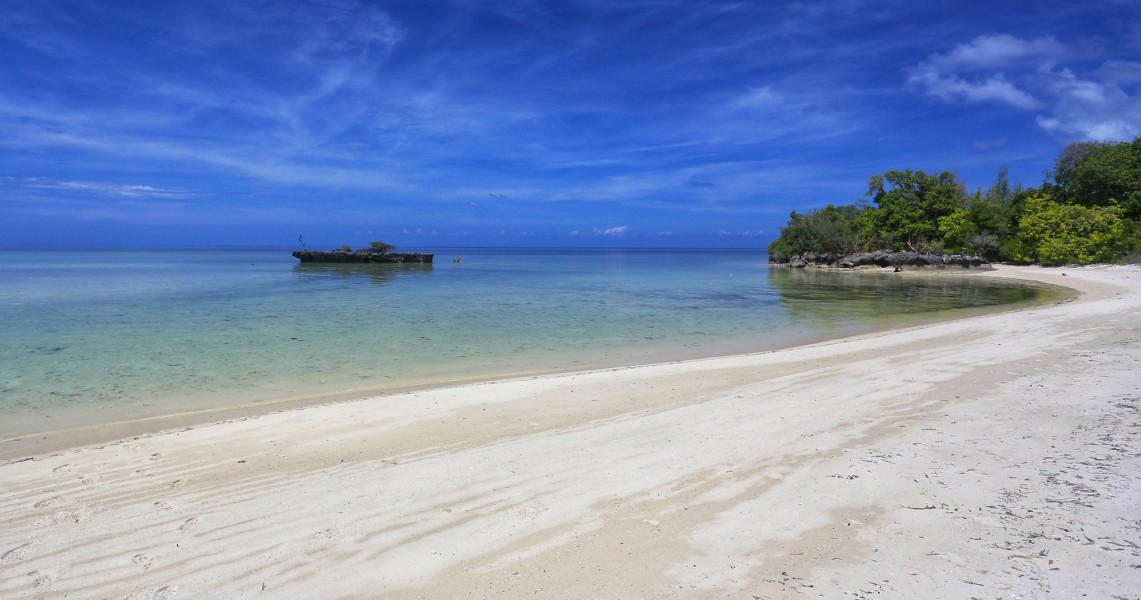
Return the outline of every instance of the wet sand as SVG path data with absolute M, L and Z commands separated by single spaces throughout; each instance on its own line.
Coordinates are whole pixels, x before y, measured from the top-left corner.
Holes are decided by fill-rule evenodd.
M 1141 269 L 1132 267 L 1040 268 L 1003 267 L 981 276 L 1018 277 L 1069 286 L 1083 292 L 1077 301 L 759 354 L 476 384 L 278 411 L 0 463 L 0 598 L 159 598 L 316 597 L 363 598 L 703 598 L 864 597 L 995 598 L 1132 597 L 1141 586 L 1141 292 Z

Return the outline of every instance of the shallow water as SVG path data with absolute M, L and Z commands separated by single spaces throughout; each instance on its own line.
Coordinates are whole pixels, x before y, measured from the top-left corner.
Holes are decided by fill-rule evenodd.
M 435 266 L 300 264 L 285 250 L 77 251 L 2 251 L 0 261 L 0 439 L 41 432 L 176 413 L 345 392 L 366 392 L 450 381 L 662 361 L 764 350 L 992 307 L 1049 301 L 1059 294 L 1051 288 L 956 275 L 904 276 L 769 269 L 763 251 L 743 251 L 438 249 Z

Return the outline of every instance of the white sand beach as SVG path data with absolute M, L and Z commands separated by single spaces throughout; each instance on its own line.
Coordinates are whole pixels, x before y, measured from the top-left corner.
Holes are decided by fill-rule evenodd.
M 8 460 L 0 466 L 0 598 L 983 598 L 1137 598 L 1141 583 L 1141 268 L 1111 266 L 1050 269 L 1004 266 L 980 276 L 1030 279 L 1077 288 L 1082 297 L 1065 303 L 752 355 L 468 385 L 293 409 L 131 438 L 124 441 Z

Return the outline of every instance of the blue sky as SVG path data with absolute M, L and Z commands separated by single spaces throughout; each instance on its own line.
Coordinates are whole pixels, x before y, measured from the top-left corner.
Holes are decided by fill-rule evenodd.
M 869 176 L 891 169 L 953 170 L 972 188 L 988 186 L 1004 164 L 1015 181 L 1037 186 L 1059 150 L 1074 139 L 1129 140 L 1141 134 L 1141 13 L 1135 1 L 936 2 L 892 1 L 769 2 L 645 0 L 489 1 L 247 0 L 6 2 L 0 14 L 0 246 L 294 245 L 302 233 L 310 248 L 384 240 L 408 249 L 448 246 L 551 246 L 764 247 L 792 211 L 860 199 Z

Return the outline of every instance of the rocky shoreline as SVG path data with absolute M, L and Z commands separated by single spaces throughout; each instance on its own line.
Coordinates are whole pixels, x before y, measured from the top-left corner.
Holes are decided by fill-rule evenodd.
M 302 262 L 333 263 L 416 263 L 429 264 L 433 262 L 434 255 L 430 253 L 407 253 L 385 252 L 353 251 L 343 249 L 330 251 L 295 251 L 291 254 Z
M 935 269 L 955 267 L 962 268 L 990 268 L 988 260 L 976 255 L 958 254 L 954 255 L 942 254 L 928 254 L 916 252 L 896 252 L 884 250 L 846 254 L 832 253 L 806 253 L 786 258 L 774 256 L 770 256 L 770 263 L 795 268 L 822 268 L 843 269 L 870 268 L 892 268 L 898 271 L 905 269 Z

